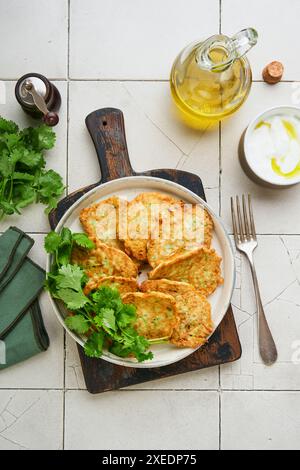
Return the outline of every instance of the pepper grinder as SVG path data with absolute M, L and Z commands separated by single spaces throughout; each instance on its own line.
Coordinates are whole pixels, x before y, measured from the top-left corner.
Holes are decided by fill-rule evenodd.
M 47 78 L 40 74 L 36 73 L 30 73 L 22 76 L 18 81 L 15 88 L 15 94 L 17 100 L 25 112 L 34 118 L 41 119 L 49 126 L 55 126 L 59 121 L 59 117 L 57 113 L 61 104 L 61 97 L 58 90 Z

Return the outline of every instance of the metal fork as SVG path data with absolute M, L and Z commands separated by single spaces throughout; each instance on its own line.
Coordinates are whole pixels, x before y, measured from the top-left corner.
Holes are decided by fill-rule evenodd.
M 248 195 L 248 211 L 246 205 L 246 199 L 244 195 L 242 197 L 242 212 L 241 209 L 240 202 L 238 196 L 236 196 L 236 212 L 235 210 L 233 198 L 231 196 L 231 208 L 232 220 L 235 243 L 238 250 L 246 255 L 250 265 L 253 281 L 256 299 L 258 318 L 258 327 L 259 349 L 261 358 L 266 365 L 272 365 L 277 359 L 277 350 L 270 330 L 266 319 L 260 295 L 253 257 L 253 252 L 258 245 L 257 240 L 250 195 Z

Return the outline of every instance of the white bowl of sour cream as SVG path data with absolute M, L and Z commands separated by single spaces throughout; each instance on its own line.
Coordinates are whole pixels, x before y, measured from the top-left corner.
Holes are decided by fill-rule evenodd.
M 268 185 L 281 187 L 293 185 L 300 182 L 300 108 L 288 106 L 279 106 L 267 110 L 255 118 L 248 127 L 244 135 L 243 142 L 243 160 L 242 165 L 248 169 L 251 176 L 255 176 L 256 180 L 260 180 Z

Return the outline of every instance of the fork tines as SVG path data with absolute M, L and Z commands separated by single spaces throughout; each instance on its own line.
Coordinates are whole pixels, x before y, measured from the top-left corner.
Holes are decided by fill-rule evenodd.
M 251 202 L 251 197 L 249 193 L 247 198 L 248 202 L 248 208 L 245 195 L 242 195 L 242 211 L 241 208 L 240 201 L 238 196 L 236 196 L 236 211 L 235 209 L 234 200 L 231 196 L 231 209 L 233 229 L 235 239 L 236 243 L 240 243 L 246 241 L 252 240 L 256 240 L 256 233 Z

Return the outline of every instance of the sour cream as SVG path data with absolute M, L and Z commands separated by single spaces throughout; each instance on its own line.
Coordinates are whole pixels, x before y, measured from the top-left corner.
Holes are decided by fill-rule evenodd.
M 279 184 L 284 184 L 291 183 L 300 179 L 300 118 L 296 115 L 280 113 L 263 117 L 254 123 L 247 137 L 247 159 L 251 168 L 258 176 L 267 181 Z

